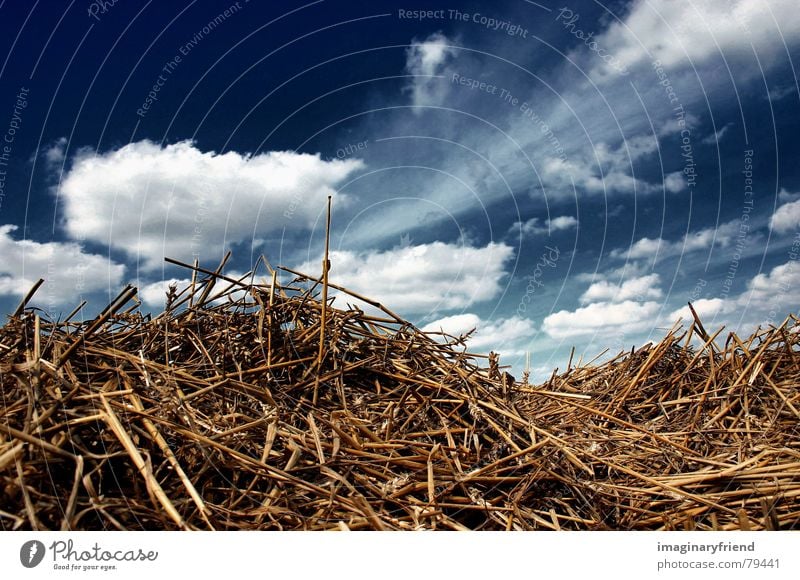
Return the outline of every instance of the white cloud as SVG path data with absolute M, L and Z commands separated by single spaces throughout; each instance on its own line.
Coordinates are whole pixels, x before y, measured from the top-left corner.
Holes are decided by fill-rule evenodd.
M 783 205 L 778 208 L 771 217 L 770 222 L 770 228 L 774 231 L 782 234 L 800 227 L 800 199 Z
M 66 147 L 68 142 L 65 137 L 61 137 L 54 142 L 42 151 L 42 155 L 48 167 L 54 167 L 60 165 L 64 162 L 65 158 Z
M 702 139 L 701 144 L 712 145 L 720 144 L 719 143 L 732 125 L 733 124 L 729 123 L 724 126 L 719 130 L 712 134 Z
M 424 41 L 414 41 L 406 52 L 406 73 L 417 76 L 409 82 L 408 88 L 412 94 L 412 101 L 415 106 L 423 106 L 440 105 L 449 89 L 449 84 L 446 80 L 435 77 L 446 73 L 444 66 L 449 59 L 455 55 L 455 50 L 451 47 L 452 43 L 446 36 L 438 32 L 431 35 Z
M 664 186 L 667 191 L 671 193 L 678 193 L 682 191 L 686 188 L 686 182 L 682 171 L 676 171 L 665 176 L 664 182 Z
M 164 280 L 145 284 L 139 284 L 139 290 L 138 294 L 143 303 L 154 309 L 164 309 L 166 302 L 166 298 L 170 285 L 175 285 L 180 300 L 186 296 L 183 292 L 191 285 L 191 279 L 185 278 L 172 278 Z M 220 279 L 214 286 L 208 298 L 208 302 L 214 304 L 226 300 L 227 298 L 219 298 L 220 294 L 226 293 L 233 288 L 234 284 Z M 226 278 L 240 280 L 245 274 L 233 271 L 225 271 Z M 243 290 L 235 290 L 229 295 L 235 300 L 246 297 L 247 293 Z M 268 284 L 267 280 L 256 277 L 254 281 L 264 284 Z
M 660 308 L 660 304 L 654 301 L 638 302 L 629 300 L 617 303 L 598 302 L 572 311 L 564 310 L 551 314 L 544 319 L 542 328 L 550 336 L 555 339 L 566 339 L 579 336 L 590 335 L 600 332 L 607 334 L 613 333 L 622 335 L 651 329 L 655 318 Z
M 571 229 L 577 227 L 578 221 L 574 216 L 560 216 L 547 221 L 550 228 L 554 230 L 564 230 Z
M 530 320 L 516 316 L 508 318 L 502 318 L 481 322 L 476 333 L 468 342 L 468 349 L 479 353 L 493 350 L 505 356 L 513 356 L 525 353 L 527 345 L 535 333 L 535 326 Z
M 573 278 L 576 282 L 592 284 L 599 280 L 607 280 L 628 279 L 645 276 L 652 273 L 652 267 L 643 261 L 627 261 L 619 266 L 601 271 L 585 272 L 574 274 Z
M 658 151 L 658 140 L 653 134 L 643 134 L 626 138 L 618 147 L 614 148 L 605 143 L 598 143 L 595 147 L 593 152 L 602 164 L 614 167 L 624 167 L 629 165 L 634 161 Z
M 660 288 L 660 276 L 656 273 L 626 280 L 618 285 L 613 284 L 606 280 L 593 283 L 579 299 L 582 304 L 594 302 L 607 301 L 615 303 L 633 300 L 640 302 L 661 298 L 664 294 Z
M 655 274 L 634 279 L 615 288 L 606 282 L 594 283 L 581 297 L 581 303 L 592 302 L 574 310 L 562 310 L 545 318 L 541 329 L 553 339 L 566 339 L 594 335 L 602 335 L 605 347 L 617 337 L 639 333 L 641 338 L 658 328 L 670 328 L 681 318 L 684 328 L 694 320 L 688 305 L 674 309 L 667 313 L 659 314 L 663 306 L 663 293 L 659 287 L 659 277 Z M 758 326 L 779 325 L 789 313 L 796 313 L 800 299 L 800 265 L 797 260 L 790 260 L 766 272 L 755 275 L 747 284 L 747 288 L 739 294 L 725 298 L 713 297 L 694 300 L 691 304 L 709 331 L 723 326 L 742 335 L 750 334 Z
M 110 261 L 105 257 L 94 254 L 86 254 L 77 243 L 51 242 L 42 243 L 29 240 L 15 240 L 9 235 L 18 228 L 12 225 L 2 225 L 0 231 L 0 295 L 24 296 L 39 278 L 45 279 L 45 283 L 35 295 L 34 302 L 47 308 L 57 305 L 78 304 L 80 296 L 95 291 L 109 289 L 116 291 L 121 284 L 125 267 Z
M 691 303 L 703 322 L 715 328 L 723 325 L 740 334 L 749 334 L 758 326 L 765 327 L 771 324 L 778 325 L 791 313 L 797 314 L 797 309 L 800 302 L 800 267 L 796 260 L 791 260 L 776 266 L 767 272 L 757 274 L 747 282 L 747 288 L 737 295 L 723 298 L 700 299 Z M 687 321 L 692 321 L 692 315 L 687 305 L 672 312 L 666 322 L 673 322 L 680 317 Z
M 549 187 L 564 191 L 571 191 L 573 186 L 588 193 L 597 194 L 622 193 L 636 194 L 650 193 L 657 190 L 654 185 L 629 175 L 624 164 L 630 165 L 629 161 L 618 163 L 615 157 L 606 157 L 602 173 L 596 162 L 580 160 L 567 160 L 551 157 L 544 160 L 542 164 L 540 174 Z
M 765 272 L 758 274 L 748 281 L 747 288 L 737 295 L 723 299 L 717 298 L 701 299 L 691 303 L 706 326 L 716 328 L 723 325 L 731 330 L 745 335 L 751 333 L 758 326 L 765 327 L 771 324 L 776 325 L 781 324 L 786 316 L 793 313 L 797 314 L 797 309 L 800 302 L 800 265 L 792 259 Z M 693 320 L 688 305 L 672 312 L 668 321 L 671 323 L 681 316 L 685 322 Z
M 736 306 L 761 310 L 772 309 L 785 315 L 792 312 L 796 313 L 800 302 L 800 266 L 796 260 L 790 260 L 785 263 L 775 267 L 768 273 L 760 273 L 753 277 L 748 284 L 748 289 L 736 299 Z
M 513 249 L 506 244 L 489 243 L 485 248 L 438 242 L 397 248 L 385 251 L 356 252 L 350 251 L 333 251 L 330 256 L 332 264 L 329 278 L 332 282 L 377 300 L 398 313 L 417 313 L 465 308 L 475 303 L 493 299 L 501 293 L 506 272 L 505 265 L 513 256 Z M 318 272 L 320 260 L 312 260 L 296 268 L 302 272 Z M 345 301 L 353 302 L 350 298 L 344 297 Z
M 550 186 L 571 192 L 573 183 L 578 188 L 591 193 L 651 193 L 659 190 L 655 185 L 634 177 L 632 173 L 634 162 L 658 152 L 658 141 L 655 135 L 646 133 L 626 138 L 615 147 L 601 140 L 595 143 L 594 147 L 572 155 L 570 159 L 559 157 L 547 157 L 541 165 L 541 178 Z
M 672 243 L 667 241 L 662 238 L 650 238 L 646 237 L 640 239 L 628 248 L 628 250 L 613 250 L 610 255 L 615 258 L 638 259 L 647 258 L 651 258 L 658 254 L 662 248 L 670 247 L 670 244 L 677 244 L 677 242 Z
M 722 313 L 726 308 L 726 304 L 725 300 L 718 298 L 700 299 L 692 302 L 692 306 L 697 314 L 701 321 L 713 318 Z M 694 318 L 688 305 L 672 311 L 668 316 L 667 325 L 681 319 L 686 323 L 693 321 Z
M 542 225 L 539 218 L 532 218 L 523 222 L 518 221 L 513 223 L 508 232 L 510 235 L 517 236 L 521 235 L 524 237 L 529 237 L 547 232 L 547 228 Z
M 785 86 L 781 86 L 770 89 L 768 93 L 769 100 L 774 102 L 782 99 L 787 96 L 791 94 L 797 94 L 797 86 L 794 84 L 788 84 Z
M 641 259 L 650 259 L 657 256 L 662 259 L 685 254 L 695 251 L 710 249 L 713 243 L 725 247 L 729 245 L 739 230 L 740 222 L 736 220 L 721 225 L 717 228 L 707 228 L 686 234 L 681 240 L 669 241 L 662 238 L 641 238 L 626 250 L 618 249 L 611 251 L 612 258 Z
M 152 283 L 141 286 L 138 293 L 141 300 L 148 306 L 156 308 L 164 308 L 166 301 L 166 296 L 170 285 L 175 284 L 179 292 L 188 286 L 192 281 L 188 279 L 181 279 L 171 278 L 166 280 Z
M 146 139 L 99 156 L 85 150 L 79 153 L 59 189 L 64 205 L 65 229 L 72 238 L 92 240 L 141 258 L 144 269 L 152 269 L 161 265 L 164 256 L 187 260 L 195 253 L 251 240 L 255 234 L 278 231 L 284 226 L 299 228 L 310 226 L 324 207 L 327 195 L 336 195 L 336 186 L 364 164 L 358 159 L 323 161 L 320 156 L 290 152 L 271 152 L 250 156 L 233 152 L 221 154 L 200 151 L 190 140 L 163 147 Z M 338 194 L 339 205 L 347 199 Z
M 442 318 L 434 321 L 424 326 L 421 330 L 424 332 L 429 332 L 436 333 L 441 332 L 453 336 L 459 336 L 477 328 L 481 324 L 481 320 L 478 315 L 471 313 L 463 313 Z
M 737 54 L 752 54 L 753 49 L 758 53 L 761 63 L 769 63 L 772 56 L 785 51 L 783 41 L 792 44 L 800 38 L 800 20 L 797 16 L 797 0 L 693 0 L 686 2 L 676 2 L 672 0 L 636 0 L 622 23 L 614 22 L 596 41 L 621 62 L 626 69 L 657 58 L 666 67 L 697 65 L 722 51 L 728 59 Z M 612 75 L 615 71 L 597 69 L 595 76 L 606 77 Z
M 452 336 L 460 336 L 474 329 L 477 331 L 468 339 L 467 348 L 470 352 L 487 353 L 492 350 L 506 356 L 517 356 L 526 352 L 527 346 L 535 333 L 535 327 L 530 320 L 517 316 L 513 316 L 509 318 L 500 318 L 487 321 L 472 313 L 464 313 L 443 318 L 430 323 L 421 329 L 425 332 L 444 332 Z
M 509 234 L 519 236 L 520 234 L 524 237 L 530 237 L 535 235 L 546 234 L 555 231 L 567 230 L 576 227 L 578 223 L 576 218 L 572 216 L 560 216 L 546 221 L 544 226 L 538 218 L 532 218 L 523 222 L 515 222 L 509 229 Z
M 670 78 L 685 112 L 678 119 L 662 87 L 641 54 L 630 54 L 641 65 L 625 80 L 615 70 L 600 94 L 596 85 L 582 75 L 602 60 L 582 43 L 578 43 L 580 59 L 564 62 L 545 74 L 550 84 L 542 87 L 531 85 L 525 73 L 510 72 L 500 85 L 531 106 L 525 113 L 506 104 L 496 95 L 453 85 L 446 79 L 435 79 L 420 86 L 410 84 L 420 103 L 445 103 L 467 114 L 463 115 L 442 114 L 438 135 L 460 145 L 444 147 L 444 141 L 416 139 L 397 140 L 392 149 L 370 150 L 370 155 L 388 165 L 399 157 L 417 161 L 422 158 L 442 174 L 419 170 L 406 172 L 387 189 L 411 197 L 425 193 L 426 201 L 384 207 L 380 218 L 388 217 L 390 211 L 409 223 L 429 214 L 440 222 L 479 208 L 481 202 L 497 202 L 511 190 L 528 190 L 534 198 L 544 192 L 550 200 L 590 194 L 603 195 L 661 194 L 665 188 L 672 193 L 688 191 L 677 174 L 650 178 L 657 159 L 659 138 L 669 137 L 669 151 L 661 151 L 674 161 L 673 141 L 683 128 L 689 127 L 695 147 L 709 134 L 707 121 L 688 112 L 703 110 L 707 91 L 722 91 L 725 79 L 713 61 L 693 70 L 670 71 Z M 460 73 L 490 83 L 498 83 L 496 59 L 478 52 L 458 50 L 457 58 L 451 58 L 446 42 L 432 43 L 430 52 L 421 50 L 426 38 L 421 36 L 408 52 L 408 71 L 444 74 L 457 67 Z M 598 42 L 609 55 L 613 46 L 626 48 L 624 27 L 614 23 L 606 33 L 602 33 L 610 19 L 588 23 L 586 13 L 577 27 L 613 42 Z M 389 134 L 426 136 L 430 118 L 409 116 L 403 111 L 382 123 L 390 122 Z M 400 233 L 391 219 L 378 219 L 355 226 L 367 246 Z M 616 3 L 624 9 L 624 22 L 635 30 L 643 28 L 641 12 L 649 10 L 641 0 Z M 654 0 L 651 4 L 677 17 L 688 9 L 709 3 Z M 494 162 L 502 179 L 488 170 L 482 173 L 470 148 Z M 674 42 L 665 39 L 664 23 L 645 39 L 647 43 Z M 536 71 L 536 59 L 520 53 L 520 63 Z M 364 120 L 364 133 L 376 130 L 378 121 Z M 529 160 L 535 160 L 536 179 L 531 180 Z M 769 41 L 777 46 L 781 39 L 773 22 L 774 38 Z M 447 210 L 431 212 L 431 200 Z M 738 62 L 731 62 L 734 76 L 742 69 Z M 558 41 L 573 43 L 561 30 Z M 743 2 L 730 0 L 735 8 Z M 379 229 L 374 223 L 388 224 Z M 542 228 L 542 221 L 531 225 Z
M 800 193 L 792 193 L 785 189 L 786 188 L 781 188 L 778 195 L 778 199 L 781 203 L 785 203 L 800 200 Z

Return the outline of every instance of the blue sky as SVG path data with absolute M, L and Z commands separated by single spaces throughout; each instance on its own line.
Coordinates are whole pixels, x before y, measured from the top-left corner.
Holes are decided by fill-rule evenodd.
M 322 246 L 325 198 L 334 196 L 331 280 L 380 300 L 423 328 L 460 334 L 475 328 L 471 351 L 497 350 L 518 371 L 530 351 L 534 377 L 564 366 L 572 346 L 589 359 L 607 348 L 613 353 L 659 338 L 694 304 L 708 327 L 743 331 L 780 321 L 797 308 L 800 291 L 800 170 L 798 166 L 800 17 L 793 0 L 657 0 L 542 2 L 269 2 L 0 2 L 0 307 L 8 313 L 39 276 L 48 279 L 33 303 L 56 317 L 87 298 L 97 311 L 126 283 L 138 284 L 146 309 L 162 306 L 165 283 L 187 276 L 162 260 L 166 256 L 213 266 L 227 250 L 234 250 L 229 272 L 247 272 L 262 253 L 272 262 L 317 274 Z

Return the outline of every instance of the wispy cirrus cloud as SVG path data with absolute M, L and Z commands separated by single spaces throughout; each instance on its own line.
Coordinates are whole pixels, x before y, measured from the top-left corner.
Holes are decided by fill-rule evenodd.
M 733 58 L 740 55 L 751 57 L 754 51 L 758 53 L 762 63 L 770 63 L 770 57 L 785 51 L 784 42 L 794 44 L 800 41 L 800 21 L 796 16 L 797 4 L 792 0 L 695 0 L 688 2 L 674 2 L 670 0 L 634 0 L 622 22 L 616 20 L 596 39 L 628 69 L 656 59 L 669 68 L 697 66 L 720 54 Z M 595 75 L 602 77 L 611 76 L 604 63 L 597 66 Z

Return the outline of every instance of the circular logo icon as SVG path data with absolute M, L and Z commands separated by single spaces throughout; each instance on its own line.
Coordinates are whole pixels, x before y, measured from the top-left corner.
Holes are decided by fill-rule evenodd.
M 37 540 L 30 540 L 23 544 L 20 550 L 20 561 L 23 566 L 27 568 L 33 568 L 39 565 L 42 561 L 45 555 L 45 547 L 43 543 Z

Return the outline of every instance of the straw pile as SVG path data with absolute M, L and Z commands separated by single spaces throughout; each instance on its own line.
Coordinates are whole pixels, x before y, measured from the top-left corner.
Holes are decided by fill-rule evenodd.
M 138 312 L 134 288 L 128 288 L 96 318 L 84 323 L 45 320 L 24 301 L 0 332 L 0 529 L 270 529 L 293 530 L 350 529 L 412 530 L 649 529 L 787 529 L 800 527 L 800 444 L 798 439 L 800 358 L 797 318 L 743 341 L 731 335 L 722 347 L 696 322 L 686 335 L 671 333 L 662 341 L 600 365 L 579 365 L 537 387 L 513 381 L 496 360 L 466 353 L 464 337 L 436 337 L 423 333 L 381 306 L 357 295 L 386 314 L 378 316 L 326 306 L 327 283 L 301 276 L 284 285 L 250 276 L 234 279 L 193 266 L 193 282 L 185 289 L 170 288 L 165 311 L 155 317 Z M 692 335 L 704 345 L 691 349 Z

